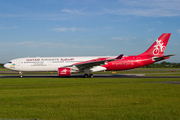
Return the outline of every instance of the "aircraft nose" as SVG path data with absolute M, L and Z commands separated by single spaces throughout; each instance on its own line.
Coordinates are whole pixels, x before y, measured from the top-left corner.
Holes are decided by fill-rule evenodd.
M 5 68 L 9 68 L 9 64 L 7 63 L 5 64 L 4 65 Z

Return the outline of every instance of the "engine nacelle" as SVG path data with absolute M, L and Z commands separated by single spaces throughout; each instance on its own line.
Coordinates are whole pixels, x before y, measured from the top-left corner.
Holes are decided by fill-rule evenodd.
M 70 68 L 60 67 L 62 68 L 58 68 L 58 75 L 61 76 L 67 76 L 71 75 L 71 68 Z

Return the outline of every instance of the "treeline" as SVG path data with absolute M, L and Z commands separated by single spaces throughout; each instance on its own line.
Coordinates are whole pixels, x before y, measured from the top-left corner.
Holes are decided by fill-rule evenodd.
M 4 68 L 4 64 L 1 64 L 0 62 L 0 68 Z
M 162 61 L 164 62 L 159 63 L 155 63 L 145 66 L 141 67 L 144 68 L 180 68 L 180 63 L 173 63 Z

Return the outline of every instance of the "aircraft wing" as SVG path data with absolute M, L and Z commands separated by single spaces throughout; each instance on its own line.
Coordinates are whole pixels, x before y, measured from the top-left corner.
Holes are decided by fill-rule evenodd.
M 153 57 L 153 59 L 154 61 L 158 61 L 169 58 L 170 56 L 174 56 L 176 54 L 171 54 L 173 55 L 167 55 L 159 57 Z
M 91 60 L 78 63 L 72 64 L 75 66 L 80 70 L 85 69 L 91 68 L 95 66 L 99 66 L 105 64 L 105 62 L 108 62 L 117 60 L 122 58 L 123 56 L 123 54 L 122 54 L 117 57 L 113 59 L 105 58 L 100 58 Z

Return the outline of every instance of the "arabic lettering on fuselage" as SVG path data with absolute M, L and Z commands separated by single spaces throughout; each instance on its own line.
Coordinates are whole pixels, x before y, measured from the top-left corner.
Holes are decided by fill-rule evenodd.
M 73 58 L 63 58 L 65 59 L 61 58 L 61 61 L 73 61 L 75 59 Z

